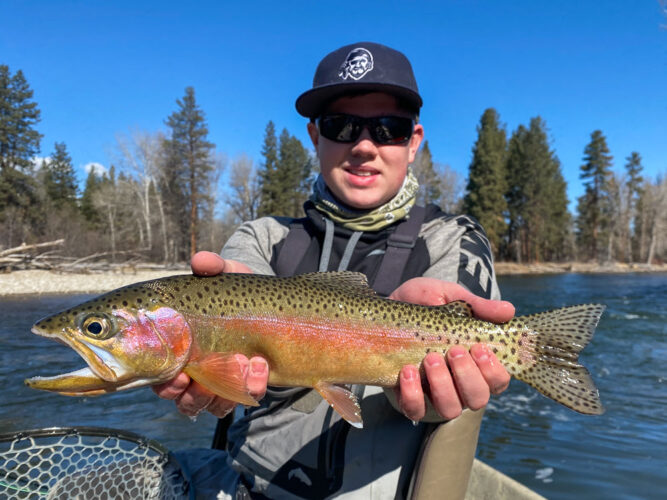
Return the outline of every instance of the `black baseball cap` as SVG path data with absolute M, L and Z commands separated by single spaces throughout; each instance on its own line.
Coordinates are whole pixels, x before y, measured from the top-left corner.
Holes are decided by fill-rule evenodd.
M 322 59 L 317 68 L 313 80 L 313 87 L 299 96 L 296 101 L 296 109 L 303 116 L 310 118 L 317 118 L 329 102 L 342 95 L 352 92 L 384 92 L 399 97 L 417 112 L 422 105 L 422 101 L 410 62 L 405 55 L 398 51 L 381 44 L 370 42 L 360 42 L 342 47 L 330 53 Z

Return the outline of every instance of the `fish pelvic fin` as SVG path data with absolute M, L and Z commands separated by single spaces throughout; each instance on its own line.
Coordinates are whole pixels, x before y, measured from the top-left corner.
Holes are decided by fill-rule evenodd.
M 598 304 L 583 304 L 516 318 L 536 333 L 534 344 L 532 348 L 535 359 L 534 365 L 521 371 L 516 377 L 532 386 L 546 396 L 582 414 L 597 415 L 605 413 L 599 397 L 599 393 L 587 369 L 578 362 L 579 354 L 592 338 L 596 327 L 606 306 Z
M 314 387 L 319 393 L 341 417 L 353 426 L 357 428 L 363 428 L 363 421 L 361 415 L 361 409 L 359 405 L 357 397 L 350 391 L 346 388 L 325 382 L 319 382 Z
M 188 362 L 183 371 L 200 384 L 218 396 L 222 398 L 249 406 L 259 406 L 257 400 L 251 396 L 246 386 L 243 369 L 233 354 L 212 353 L 194 362 Z

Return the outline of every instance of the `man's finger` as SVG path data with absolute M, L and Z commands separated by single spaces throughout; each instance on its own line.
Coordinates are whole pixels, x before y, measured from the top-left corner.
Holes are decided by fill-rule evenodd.
M 189 386 L 176 400 L 177 407 L 180 412 L 189 416 L 196 416 L 208 407 L 213 402 L 215 395 L 203 386 L 193 381 Z
M 462 300 L 470 304 L 476 317 L 480 319 L 497 323 L 503 323 L 510 320 L 514 315 L 514 307 L 510 302 L 485 299 L 474 294 L 457 283 L 443 281 L 434 278 L 418 277 L 405 282 L 390 295 L 390 299 L 425 305 L 441 305 L 458 300 Z
M 444 418 L 450 420 L 456 418 L 461 414 L 463 407 L 453 381 L 452 376 L 443 356 L 438 353 L 429 353 L 424 360 L 424 368 L 429 385 L 429 396 L 435 410 Z
M 257 356 L 250 359 L 246 379 L 246 387 L 251 396 L 258 401 L 264 397 L 267 388 L 269 373 L 269 367 L 267 361 L 261 357 Z
M 207 406 L 206 410 L 218 418 L 223 418 L 229 414 L 235 407 L 237 403 L 217 397 Z
M 225 269 L 225 261 L 216 253 L 205 251 L 199 251 L 191 258 L 191 267 L 194 274 L 201 276 L 213 276 L 222 273 Z
M 461 293 L 462 297 L 454 300 L 464 300 L 469 303 L 473 310 L 473 314 L 479 319 L 496 323 L 504 323 L 512 319 L 515 313 L 515 308 L 510 302 L 498 300 L 490 300 L 477 296 L 463 289 Z
M 420 374 L 416 366 L 410 365 L 402 367 L 399 377 L 398 399 L 402 411 L 409 419 L 416 422 L 424 418 L 426 411 L 426 407 Z
M 190 377 L 184 373 L 179 373 L 175 378 L 168 382 L 151 386 L 152 390 L 161 398 L 169 400 L 174 400 L 180 396 L 188 387 L 191 381 Z
M 481 344 L 476 344 L 471 347 L 470 352 L 473 359 L 477 365 L 481 373 L 490 389 L 491 394 L 499 394 L 505 390 L 509 385 L 511 377 L 505 368 L 500 362 L 488 346 Z
M 490 390 L 486 381 L 471 356 L 467 349 L 460 346 L 454 346 L 449 349 L 446 356 L 457 390 L 464 407 L 476 410 L 480 409 L 487 404 L 490 396 Z

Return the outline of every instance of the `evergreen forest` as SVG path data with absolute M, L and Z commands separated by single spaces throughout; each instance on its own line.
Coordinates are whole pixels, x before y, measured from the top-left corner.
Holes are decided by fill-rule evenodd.
M 39 127 L 41 113 L 27 79 L 20 69 L 13 72 L 5 65 L 0 65 L 0 268 L 12 266 L 18 248 L 45 246 L 42 254 L 78 262 L 100 257 L 116 263 L 137 260 L 162 264 L 185 263 L 198 250 L 219 251 L 228 237 L 242 222 L 266 215 L 301 216 L 318 169 L 316 156 L 285 128 L 279 133 L 271 120 L 264 130 L 260 163 L 245 154 L 227 161 L 210 140 L 205 111 L 197 103 L 195 89 L 189 86 L 165 115 L 163 132 L 136 131 L 116 136 L 113 164 L 106 168 L 90 167 L 84 183 L 78 179 L 64 138 L 51 146 L 43 146 Z M 412 167 L 421 185 L 417 203 L 435 203 L 450 213 L 467 213 L 477 218 L 485 229 L 497 260 L 525 263 L 577 261 L 592 262 L 663 263 L 667 257 L 667 178 L 644 178 L 640 151 L 621 152 L 621 159 L 613 156 L 603 130 L 592 130 L 578 169 L 584 193 L 576 200 L 568 200 L 567 185 L 544 118 L 536 116 L 509 133 L 496 110 L 490 107 L 480 116 L 467 179 L 432 157 L 428 141 L 424 142 Z M 220 188 L 221 175 L 226 167 L 229 177 L 224 189 Z M 567 209 L 573 201 L 574 214 Z

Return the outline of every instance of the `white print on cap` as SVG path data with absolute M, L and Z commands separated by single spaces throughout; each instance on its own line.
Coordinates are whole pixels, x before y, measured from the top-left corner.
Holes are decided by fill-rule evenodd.
M 340 77 L 344 80 L 349 77 L 355 80 L 359 80 L 360 79 L 373 69 L 373 57 L 370 51 L 364 48 L 354 48 L 347 56 L 340 68 L 338 75 Z

